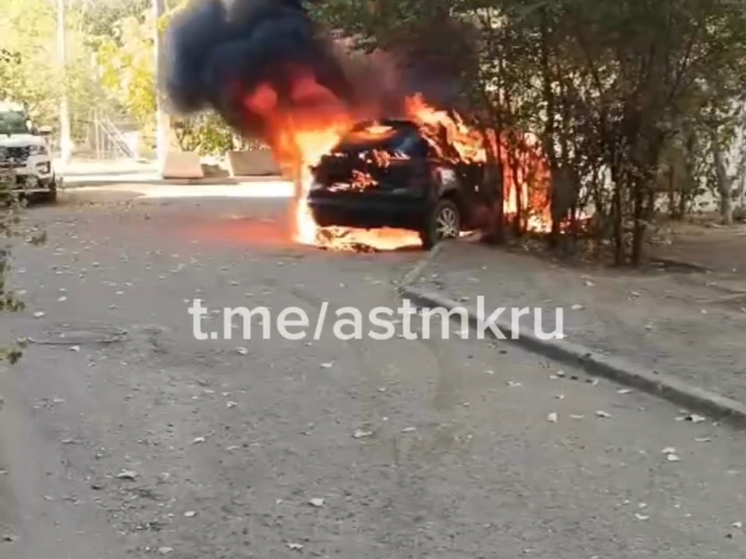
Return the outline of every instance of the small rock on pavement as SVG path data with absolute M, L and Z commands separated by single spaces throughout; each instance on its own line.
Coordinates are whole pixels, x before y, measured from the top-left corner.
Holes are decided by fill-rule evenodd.
M 354 432 L 353 437 L 356 439 L 364 438 L 372 436 L 373 434 L 372 432 L 359 429 Z
M 173 550 L 173 548 L 169 547 L 161 547 L 158 549 L 158 553 L 162 555 L 166 555 L 172 552 Z
M 314 498 L 309 501 L 309 505 L 319 508 L 324 506 L 325 500 L 322 498 Z
M 184 513 L 184 516 L 187 518 L 193 518 L 197 515 L 196 511 L 188 511 Z
M 303 545 L 301 544 L 288 542 L 287 544 L 288 548 L 292 550 L 299 551 L 303 549 Z
M 558 414 L 553 412 L 554 413 L 550 413 L 547 417 L 547 421 L 551 422 L 552 423 L 557 423 L 558 421 Z

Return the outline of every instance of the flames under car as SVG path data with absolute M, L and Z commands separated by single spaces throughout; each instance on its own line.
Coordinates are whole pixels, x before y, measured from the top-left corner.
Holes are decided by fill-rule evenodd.
M 307 201 L 316 223 L 322 227 L 338 226 L 369 229 L 384 228 L 397 228 L 418 231 L 424 248 L 429 248 L 441 240 L 458 237 L 461 232 L 475 229 L 477 210 L 484 202 L 480 187 L 483 181 L 484 166 L 477 163 L 454 163 L 439 156 L 414 122 L 401 120 L 387 120 L 374 123 L 365 122 L 355 126 L 313 170 L 313 183 Z

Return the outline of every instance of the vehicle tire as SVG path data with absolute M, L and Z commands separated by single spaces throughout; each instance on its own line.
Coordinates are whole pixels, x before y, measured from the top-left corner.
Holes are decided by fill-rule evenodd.
M 441 198 L 437 202 L 428 217 L 427 222 L 424 228 L 420 233 L 420 237 L 423 249 L 428 250 L 432 248 L 439 242 L 443 240 L 458 238 L 461 228 L 461 213 L 458 207 L 452 200 L 445 198 Z
M 57 181 L 55 178 L 51 183 L 48 192 L 43 194 L 42 197 L 43 202 L 47 203 L 52 204 L 56 203 L 57 199 Z

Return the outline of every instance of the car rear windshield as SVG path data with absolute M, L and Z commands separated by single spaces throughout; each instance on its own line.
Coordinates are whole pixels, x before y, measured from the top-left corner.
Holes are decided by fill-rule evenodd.
M 13 134 L 29 134 L 29 129 L 27 123 L 27 118 L 25 114 L 15 111 L 2 111 L 0 114 L 0 134 L 8 135 Z
M 414 126 L 391 126 L 385 125 L 363 125 L 353 128 L 337 146 L 332 152 L 337 153 L 356 153 L 374 150 L 382 150 L 392 154 L 400 153 L 410 157 L 428 157 L 429 149 L 427 142 L 423 139 Z

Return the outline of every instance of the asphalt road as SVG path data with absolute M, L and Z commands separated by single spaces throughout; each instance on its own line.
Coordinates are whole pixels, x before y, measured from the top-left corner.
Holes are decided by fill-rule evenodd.
M 301 307 L 314 319 L 325 301 L 331 311 L 351 304 L 362 310 L 399 304 L 394 287 L 422 255 L 417 252 L 373 254 L 330 253 L 293 245 L 284 240 L 285 211 L 281 199 L 189 200 L 149 198 L 137 202 L 122 193 L 31 209 L 30 218 L 44 224 L 51 240 L 42 248 L 20 247 L 15 275 L 29 306 L 23 314 L 1 318 L 0 335 L 32 337 L 25 359 L 0 376 L 4 406 L 0 415 L 0 551 L 2 559 L 199 558 L 509 559 L 743 558 L 746 547 L 746 436 L 683 411 L 671 405 L 555 365 L 512 346 L 456 338 L 413 341 L 396 337 L 386 341 L 336 339 L 329 325 L 318 339 L 283 340 L 244 339 L 196 341 L 187 307 L 197 297 L 210 309 L 233 306 Z M 222 318 L 213 312 L 207 329 L 221 330 Z

